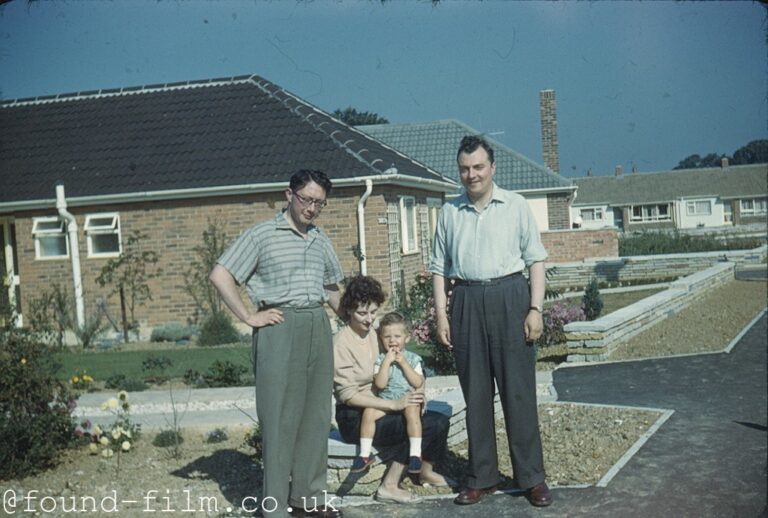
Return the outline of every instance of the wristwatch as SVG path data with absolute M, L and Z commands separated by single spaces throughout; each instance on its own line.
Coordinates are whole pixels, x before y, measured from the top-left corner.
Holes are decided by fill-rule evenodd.
M 536 311 L 540 313 L 543 313 L 543 307 L 540 305 L 532 305 L 529 307 L 529 311 L 535 310 Z

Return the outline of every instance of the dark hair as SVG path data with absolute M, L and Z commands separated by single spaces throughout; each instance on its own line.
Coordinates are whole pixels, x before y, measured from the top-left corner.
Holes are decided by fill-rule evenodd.
M 494 151 L 484 139 L 480 137 L 472 135 L 469 135 L 462 138 L 456 157 L 458 162 L 459 157 L 462 153 L 471 154 L 481 147 L 485 150 L 488 155 L 489 160 L 492 165 L 494 162 Z
M 290 183 L 290 189 L 295 192 L 301 189 L 311 181 L 314 182 L 324 189 L 326 196 L 330 195 L 332 187 L 332 182 L 323 171 L 303 169 L 297 171 L 291 176 Z
M 396 312 L 390 312 L 383 316 L 379 323 L 379 332 L 381 332 L 385 327 L 399 324 L 404 326 L 405 330 L 409 333 L 411 332 L 411 325 L 409 320 L 405 316 L 400 313 Z
M 371 277 L 359 275 L 348 280 L 345 289 L 340 301 L 340 314 L 342 318 L 348 320 L 351 314 L 361 305 L 367 305 L 371 303 L 375 303 L 380 306 L 384 303 L 386 296 L 379 281 Z

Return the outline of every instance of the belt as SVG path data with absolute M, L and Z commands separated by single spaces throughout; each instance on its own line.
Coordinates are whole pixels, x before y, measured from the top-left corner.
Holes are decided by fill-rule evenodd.
M 523 274 L 520 272 L 517 272 L 503 276 L 485 280 L 473 280 L 455 279 L 455 285 L 460 286 L 481 286 L 494 285 L 506 280 L 510 279 Z

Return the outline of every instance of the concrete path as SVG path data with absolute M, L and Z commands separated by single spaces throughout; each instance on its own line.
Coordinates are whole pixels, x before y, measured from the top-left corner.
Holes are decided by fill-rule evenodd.
M 627 517 L 766 517 L 767 406 L 766 363 L 766 318 L 764 314 L 729 353 L 592 365 L 559 369 L 553 376 L 560 401 L 571 401 L 674 409 L 675 413 L 646 443 L 604 488 L 554 489 L 555 502 L 550 508 L 534 509 L 519 495 L 495 494 L 472 506 L 456 506 L 450 499 L 434 500 L 410 506 L 382 505 L 345 508 L 347 518 L 385 516 L 439 518 L 446 516 Z

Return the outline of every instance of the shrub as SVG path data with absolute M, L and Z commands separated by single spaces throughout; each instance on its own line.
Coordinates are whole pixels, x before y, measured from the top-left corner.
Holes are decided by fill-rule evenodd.
M 254 455 L 256 459 L 261 460 L 263 454 L 262 433 L 260 425 L 257 421 L 248 432 L 246 432 L 244 439 L 245 444 L 251 447 L 255 450 Z
M 203 375 L 203 379 L 206 385 L 213 388 L 218 387 L 222 387 L 239 386 L 243 385 L 242 376 L 249 370 L 245 367 L 228 361 L 215 360 L 209 368 L 207 372 Z
M 548 346 L 565 342 L 564 326 L 570 322 L 579 321 L 584 321 L 586 317 L 582 308 L 578 306 L 567 305 L 563 303 L 558 302 L 544 309 L 543 316 L 544 331 L 542 335 L 536 343 L 540 346 Z
M 168 377 L 165 373 L 166 369 L 172 365 L 172 361 L 166 356 L 149 356 L 142 361 L 142 370 L 147 374 L 146 381 L 152 383 L 161 383 L 167 381 Z
M 164 430 L 158 433 L 153 440 L 152 444 L 157 447 L 161 447 L 165 448 L 172 447 L 176 447 L 184 441 L 182 434 L 178 430 L 167 429 L 169 430 Z
M 71 415 L 75 402 L 66 383 L 57 379 L 56 373 L 59 367 L 53 362 L 54 353 L 51 347 L 41 342 L 35 334 L 16 329 L 9 329 L 0 333 L 0 424 L 0 481 L 28 476 L 50 467 L 56 463 L 60 451 L 72 444 L 74 425 Z
M 153 342 L 177 342 L 185 340 L 190 340 L 197 332 L 197 328 L 194 326 L 190 326 L 179 323 L 170 323 L 165 325 L 154 328 L 151 334 L 150 340 Z
M 126 376 L 122 374 L 116 374 L 111 376 L 105 380 L 105 388 L 118 390 L 122 390 L 128 392 L 135 392 L 147 390 L 147 385 L 143 380 L 132 378 L 126 378 Z
M 764 239 L 736 237 L 719 239 L 715 234 L 707 234 L 700 236 L 681 234 L 676 228 L 673 233 L 645 231 L 639 234 L 625 236 L 619 239 L 619 256 L 666 254 L 752 249 L 764 244 Z
M 224 429 L 220 428 L 216 428 L 206 434 L 206 440 L 205 438 L 206 443 L 214 444 L 223 442 L 228 440 L 228 435 Z
M 234 326 L 229 316 L 224 311 L 219 311 L 213 313 L 206 318 L 201 327 L 200 335 L 198 340 L 198 344 L 204 346 L 209 346 L 236 343 L 241 339 L 240 335 Z
M 193 387 L 205 387 L 205 381 L 203 377 L 199 371 L 193 369 L 189 369 L 185 371 L 183 376 L 183 380 L 186 385 Z
M 584 294 L 582 298 L 582 306 L 587 320 L 594 320 L 600 316 L 604 305 L 601 295 L 599 291 L 597 279 L 593 277 L 587 286 Z

